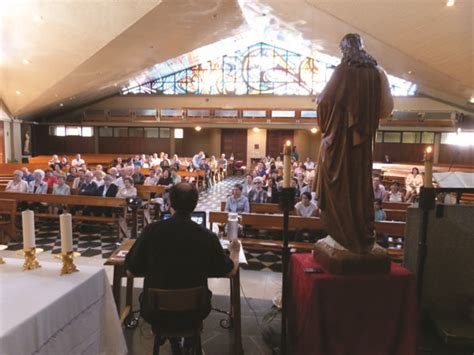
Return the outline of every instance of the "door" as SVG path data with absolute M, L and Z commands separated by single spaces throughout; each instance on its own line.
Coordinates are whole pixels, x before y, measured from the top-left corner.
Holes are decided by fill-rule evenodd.
M 233 152 L 235 160 L 242 160 L 245 164 L 247 157 L 247 129 L 221 129 L 221 152 L 226 154 L 226 156 L 228 159 Z

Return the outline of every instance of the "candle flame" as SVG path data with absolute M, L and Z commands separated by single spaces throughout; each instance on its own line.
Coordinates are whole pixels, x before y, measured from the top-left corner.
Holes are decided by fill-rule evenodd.
M 428 153 L 428 154 L 432 152 L 432 147 L 430 146 L 429 145 L 426 149 L 426 153 Z
M 291 146 L 291 141 L 289 140 L 287 140 L 285 144 L 287 145 L 285 146 Z

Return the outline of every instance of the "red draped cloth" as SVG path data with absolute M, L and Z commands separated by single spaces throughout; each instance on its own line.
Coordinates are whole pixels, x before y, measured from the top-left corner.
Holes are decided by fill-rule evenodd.
M 304 273 L 303 268 L 320 267 L 311 254 L 297 254 L 292 256 L 290 267 L 291 288 L 288 309 L 288 321 L 290 353 L 305 355 L 416 355 L 416 331 L 417 323 L 416 287 L 414 275 L 403 267 L 392 262 L 390 274 L 374 275 L 340 276 L 327 273 L 317 274 Z

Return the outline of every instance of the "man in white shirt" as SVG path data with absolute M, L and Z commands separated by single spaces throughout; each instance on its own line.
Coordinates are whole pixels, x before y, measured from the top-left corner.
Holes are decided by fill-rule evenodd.
M 82 158 L 81 160 L 81 154 L 77 154 L 75 159 L 72 160 L 71 165 L 74 167 L 80 167 L 81 165 L 85 164 L 85 162 Z
M 308 169 L 314 169 L 315 167 L 315 163 L 311 161 L 309 157 L 307 157 L 305 162 L 304 164 L 307 170 Z

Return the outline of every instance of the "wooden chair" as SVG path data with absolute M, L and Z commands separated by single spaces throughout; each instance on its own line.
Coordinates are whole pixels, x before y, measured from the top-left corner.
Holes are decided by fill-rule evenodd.
M 173 346 L 177 346 L 171 340 L 182 337 L 194 339 L 191 354 L 202 354 L 201 343 L 202 320 L 199 315 L 206 315 L 211 309 L 211 302 L 208 290 L 204 285 L 199 287 L 184 289 L 158 289 L 152 288 L 148 290 L 148 307 L 152 321 L 151 325 L 155 336 L 153 354 L 158 354 L 163 338 L 169 339 Z M 185 315 L 189 315 L 188 319 Z

